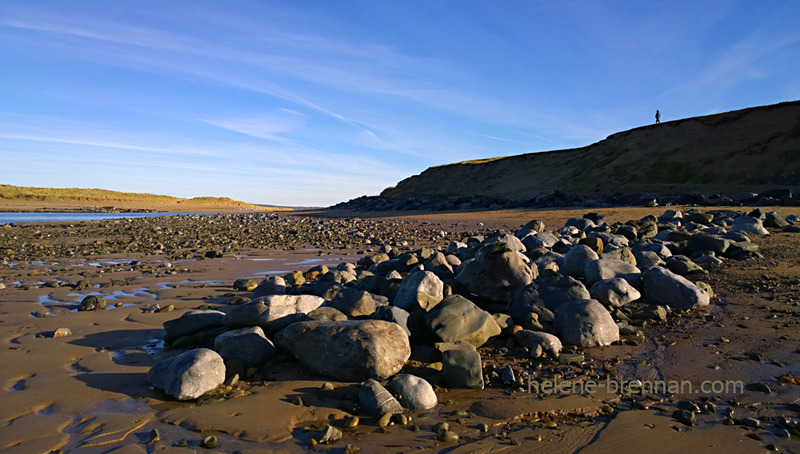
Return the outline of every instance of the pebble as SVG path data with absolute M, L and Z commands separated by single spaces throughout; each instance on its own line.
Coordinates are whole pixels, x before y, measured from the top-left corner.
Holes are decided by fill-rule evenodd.
M 326 425 L 318 441 L 321 444 L 327 444 L 334 443 L 342 438 L 343 435 L 341 430 L 331 425 Z
M 70 329 L 65 327 L 60 327 L 54 331 L 52 337 L 55 338 L 60 338 L 69 336 L 73 335 Z
M 383 428 L 388 426 L 390 423 L 393 416 L 393 413 L 386 413 L 380 417 L 378 421 L 378 426 Z
M 683 424 L 687 426 L 694 426 L 695 420 L 695 416 L 693 412 L 679 409 L 673 412 L 672 417 Z
M 353 428 L 357 427 L 360 421 L 359 417 L 354 415 L 352 416 L 347 416 L 349 417 L 345 418 L 344 425 L 347 428 Z
M 488 424 L 484 423 L 482 423 L 478 425 L 478 430 L 482 433 L 486 433 L 489 431 L 489 427 Z
M 445 422 L 441 422 L 437 424 L 433 427 L 434 432 L 435 432 L 440 434 L 449 431 L 449 423 Z
M 439 434 L 439 441 L 441 441 L 445 443 L 454 443 L 458 441 L 459 439 L 459 435 L 454 432 L 450 431 L 445 431 Z
M 753 428 L 758 428 L 762 425 L 761 424 L 760 420 L 757 419 L 752 417 L 745 417 L 747 418 L 742 418 L 740 421 L 742 425 Z
M 149 432 L 147 444 L 154 444 L 160 441 L 161 439 L 161 435 L 158 429 L 153 429 Z
M 206 449 L 214 449 L 218 447 L 219 446 L 219 442 L 216 436 L 214 435 L 209 435 L 202 439 L 201 446 L 202 447 Z

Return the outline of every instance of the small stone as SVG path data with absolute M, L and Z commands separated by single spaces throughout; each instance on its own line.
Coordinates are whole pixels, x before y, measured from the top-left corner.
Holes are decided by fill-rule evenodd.
M 445 443 L 454 443 L 458 442 L 459 438 L 458 434 L 454 432 L 450 431 L 443 431 L 439 436 L 439 441 L 441 441 Z
M 558 424 L 554 421 L 549 421 L 544 424 L 545 429 L 546 428 L 548 428 L 553 429 L 558 427 Z
M 695 413 L 699 413 L 700 411 L 699 407 L 693 402 L 686 400 L 679 400 L 676 405 L 678 409 L 689 411 Z
M 105 298 L 103 296 L 95 295 L 88 295 L 82 300 L 78 309 L 80 311 L 91 311 L 105 309 L 107 305 Z
M 484 423 L 480 423 L 477 428 L 482 433 L 486 433 L 489 431 L 489 427 L 488 424 Z
M 164 313 L 168 312 L 172 312 L 175 308 L 175 306 L 171 304 L 169 304 L 159 309 L 158 312 L 160 313 L 164 312 Z
M 391 422 L 391 418 L 392 420 L 393 413 L 385 413 L 379 418 L 378 423 L 377 423 L 379 427 L 387 427 Z
M 695 416 L 693 412 L 685 410 L 679 410 L 674 411 L 672 415 L 673 418 L 687 426 L 691 427 L 694 426 L 695 420 Z
M 391 420 L 394 424 L 396 424 L 404 426 L 408 424 L 408 418 L 405 414 L 399 413 L 392 415 Z
M 335 427 L 331 425 L 326 425 L 318 441 L 321 444 L 327 444 L 334 443 L 342 438 L 342 431 Z
M 768 394 L 772 392 L 770 387 L 768 385 L 761 383 L 754 383 L 750 384 L 748 384 L 745 388 L 750 391 L 761 392 Z
M 742 425 L 747 426 L 745 427 L 757 428 L 761 427 L 761 423 L 758 419 L 751 417 L 745 417 L 747 418 L 742 418 L 740 421 Z
M 323 384 L 320 389 L 323 391 L 332 391 L 336 388 L 335 387 L 332 383 L 328 382 L 327 382 Z
M 209 435 L 204 438 L 201 443 L 201 447 L 205 448 L 206 449 L 215 449 L 219 446 L 219 442 L 216 436 L 214 435 Z
M 149 432 L 147 444 L 154 444 L 160 441 L 161 437 L 160 433 L 158 429 L 154 429 Z
M 73 335 L 70 329 L 65 327 L 60 327 L 53 332 L 52 337 L 55 338 L 60 338 L 69 336 Z
M 352 445 L 348 444 L 345 449 L 345 453 L 343 454 L 356 454 L 360 452 L 361 450 L 360 448 L 354 445 Z
M 359 417 L 354 415 L 352 416 L 348 416 L 345 420 L 343 425 L 347 428 L 353 428 L 357 427 L 360 421 Z
M 449 430 L 449 423 L 445 422 L 441 422 L 436 424 L 433 428 L 434 432 L 441 434 Z

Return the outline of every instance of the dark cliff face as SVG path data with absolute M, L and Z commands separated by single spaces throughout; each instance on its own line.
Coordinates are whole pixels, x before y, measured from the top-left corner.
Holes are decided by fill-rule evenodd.
M 758 191 L 778 187 L 797 188 L 800 184 L 800 101 L 789 102 L 661 123 L 614 134 L 602 141 L 583 148 L 535 153 L 430 167 L 420 175 L 409 177 L 380 195 L 387 198 L 473 197 L 498 196 L 520 199 L 555 190 L 584 195 L 607 195 L 649 191 L 668 192 L 721 192 Z

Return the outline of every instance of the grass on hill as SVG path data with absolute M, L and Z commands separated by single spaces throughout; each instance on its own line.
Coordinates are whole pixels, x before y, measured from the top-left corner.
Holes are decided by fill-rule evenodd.
M 157 203 L 178 203 L 213 204 L 258 207 L 250 204 L 225 197 L 197 197 L 188 199 L 170 196 L 144 193 L 135 193 L 121 192 L 99 189 L 21 187 L 10 185 L 0 184 L 0 199 L 19 200 L 62 200 L 104 202 Z

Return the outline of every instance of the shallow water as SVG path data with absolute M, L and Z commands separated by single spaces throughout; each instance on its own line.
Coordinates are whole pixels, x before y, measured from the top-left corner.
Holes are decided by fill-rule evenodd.
M 133 218 L 188 215 L 199 214 L 201 213 L 157 213 L 143 212 L 121 213 L 78 212 L 0 212 L 0 225 L 14 223 L 18 224 L 22 223 L 43 222 L 72 222 L 102 220 Z

